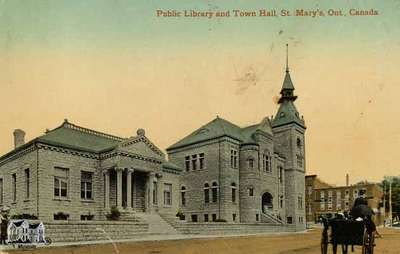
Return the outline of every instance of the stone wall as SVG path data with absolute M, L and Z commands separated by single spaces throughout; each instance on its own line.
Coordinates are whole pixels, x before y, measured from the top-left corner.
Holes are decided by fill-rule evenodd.
M 25 213 L 28 214 L 37 215 L 37 190 L 38 186 L 37 177 L 37 148 L 33 145 L 0 162 L 0 178 L 3 184 L 2 197 L 3 201 L 0 205 L 1 206 L 10 208 L 10 215 Z M 12 175 L 16 174 L 16 201 L 13 200 L 13 180 Z M 27 186 L 25 170 L 29 170 L 29 190 L 27 190 Z
M 280 225 L 276 224 L 256 223 L 179 223 L 179 222 L 175 224 L 175 228 L 180 232 L 184 234 L 212 235 L 230 235 L 253 234 L 269 233 L 284 232 L 294 232 L 298 231 L 295 225 Z
M 146 223 L 131 222 L 103 221 L 68 222 L 53 222 L 45 223 L 45 236 L 51 238 L 52 242 L 63 242 L 84 241 L 111 240 L 132 239 L 138 236 L 141 236 L 148 233 L 148 224 Z
M 69 215 L 69 220 L 78 221 L 81 215 L 94 215 L 94 220 L 98 220 L 99 218 L 103 218 L 104 196 L 103 188 L 104 184 L 104 178 L 99 166 L 99 160 L 93 158 L 61 152 L 51 149 L 39 149 L 39 185 L 41 186 L 39 190 L 39 219 L 47 221 L 52 220 L 55 213 L 61 212 Z M 59 167 L 68 169 L 68 193 L 67 198 L 56 198 L 54 195 L 54 176 L 56 167 Z M 81 199 L 81 171 L 92 172 L 93 194 L 92 192 L 93 199 L 89 200 Z

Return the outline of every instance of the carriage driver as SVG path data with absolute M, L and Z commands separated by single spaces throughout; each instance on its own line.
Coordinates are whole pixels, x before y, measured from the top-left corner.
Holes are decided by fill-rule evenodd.
M 350 212 L 350 215 L 353 219 L 358 220 L 365 220 L 366 222 L 366 226 L 369 233 L 376 233 L 377 236 L 381 237 L 381 235 L 377 232 L 375 223 L 373 222 L 372 217 L 374 214 L 373 210 L 368 206 L 368 201 L 363 197 L 358 197 L 354 202 L 354 204 Z

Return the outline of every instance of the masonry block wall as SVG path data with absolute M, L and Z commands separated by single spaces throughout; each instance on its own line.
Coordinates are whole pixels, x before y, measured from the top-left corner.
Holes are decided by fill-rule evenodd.
M 102 210 L 104 202 L 104 194 L 103 190 L 104 180 L 103 175 L 99 167 L 99 160 L 93 158 L 80 156 L 47 149 L 40 149 L 39 152 L 39 215 L 42 220 L 52 220 L 55 213 L 61 212 L 69 215 L 69 220 L 80 220 L 80 215 L 94 215 L 97 220 L 102 215 Z M 68 174 L 68 193 L 66 198 L 57 198 L 54 194 L 54 184 L 55 168 L 62 168 L 67 170 Z M 81 171 L 91 172 L 93 177 L 93 199 L 87 200 L 81 198 Z
M 37 181 L 37 153 L 38 151 L 36 147 L 32 145 L 31 147 L 17 154 L 19 156 L 12 157 L 0 163 L 0 177 L 2 184 L 2 197 L 0 197 L 2 205 L 9 207 L 11 215 L 24 213 L 34 215 L 38 215 L 37 206 L 37 190 L 38 186 Z M 16 191 L 14 194 L 14 175 L 16 181 L 15 183 Z M 29 178 L 27 178 L 26 172 L 29 172 Z

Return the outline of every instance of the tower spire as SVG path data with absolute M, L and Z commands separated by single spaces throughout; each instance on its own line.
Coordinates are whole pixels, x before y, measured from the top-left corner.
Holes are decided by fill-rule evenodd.
M 289 72 L 288 60 L 289 54 L 288 48 L 288 44 L 286 44 L 286 72 Z

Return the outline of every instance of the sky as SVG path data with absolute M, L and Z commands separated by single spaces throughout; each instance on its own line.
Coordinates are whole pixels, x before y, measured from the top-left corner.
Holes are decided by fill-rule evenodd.
M 144 128 L 148 137 L 162 149 L 167 147 L 218 116 L 244 127 L 259 122 L 266 116 L 274 115 L 279 107 L 276 103 L 284 76 L 286 53 L 285 44 L 289 43 L 289 66 L 298 98 L 296 105 L 306 122 L 306 161 L 308 174 L 318 174 L 324 181 L 339 185 L 345 183 L 345 174 L 349 173 L 351 183 L 363 180 L 380 181 L 384 175 L 400 175 L 400 120 L 398 116 L 400 85 L 398 71 L 400 60 L 400 1 L 352 0 L 330 1 L 226 0 L 104 1 L 61 0 L 57 1 L 3 0 L 0 4 L 0 155 L 13 149 L 13 130 L 19 128 L 25 131 L 27 141 L 43 134 L 45 130 L 59 127 L 65 118 L 78 125 L 124 137 L 135 136 L 137 128 Z M 223 18 L 157 17 L 156 10 L 171 11 L 257 11 L 261 9 L 293 12 L 298 9 L 311 10 L 341 10 L 347 16 L 301 17 L 227 17 Z M 377 16 L 348 16 L 349 9 L 379 11 Z

